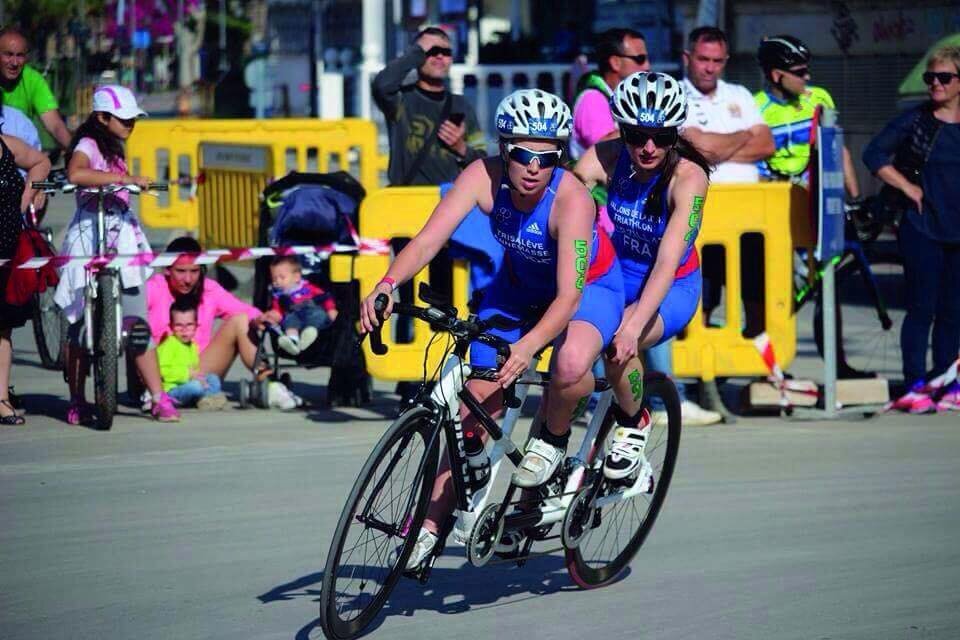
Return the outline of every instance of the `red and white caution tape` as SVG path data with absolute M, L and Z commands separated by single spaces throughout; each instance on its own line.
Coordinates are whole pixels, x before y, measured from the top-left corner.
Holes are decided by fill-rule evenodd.
M 754 338 L 753 342 L 770 374 L 768 379 L 780 393 L 780 406 L 786 408 L 792 407 L 792 403 L 787 395 L 787 391 L 819 398 L 819 392 L 816 386 L 808 381 L 802 381 L 787 379 L 777 361 L 769 335 L 764 332 Z
M 927 386 L 930 392 L 933 393 L 951 384 L 958 379 L 958 373 L 960 373 L 960 358 L 958 358 L 944 373 L 928 382 Z
M 107 256 L 66 256 L 36 257 L 11 266 L 23 269 L 35 269 L 50 265 L 58 268 L 69 265 L 81 264 L 89 268 L 144 266 L 159 268 L 170 266 L 175 262 L 187 258 L 191 264 L 207 265 L 222 262 L 230 262 L 252 260 L 267 256 L 290 255 L 317 255 L 324 259 L 333 254 L 386 255 L 390 253 L 389 242 L 377 239 L 357 238 L 357 244 L 299 245 L 288 246 L 221 249 L 213 249 L 197 253 L 185 252 L 145 252 L 133 254 L 115 254 Z M 12 259 L 1 259 L 0 266 L 12 263 Z

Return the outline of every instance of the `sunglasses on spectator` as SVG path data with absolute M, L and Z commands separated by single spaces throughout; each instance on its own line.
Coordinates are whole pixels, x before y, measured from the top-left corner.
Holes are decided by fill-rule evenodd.
M 933 85 L 935 80 L 939 81 L 940 84 L 944 86 L 948 85 L 954 77 L 960 78 L 960 74 L 949 72 L 938 72 L 928 71 L 923 73 L 922 78 L 924 83 L 929 86 Z
M 655 146 L 662 148 L 673 146 L 677 142 L 679 135 L 678 130 L 674 128 L 667 129 L 651 132 L 641 128 L 629 127 L 621 127 L 621 135 L 625 143 L 638 147 L 642 147 L 646 146 L 648 140 L 653 140 Z
M 519 145 L 513 144 L 507 144 L 508 157 L 524 166 L 529 166 L 532 161 L 537 160 L 538 164 L 540 168 L 547 168 L 557 166 L 560 162 L 562 154 L 561 150 L 534 151 Z
M 807 77 L 811 74 L 808 66 L 804 66 L 791 69 L 783 69 L 784 72 L 797 77 Z
M 426 57 L 443 56 L 448 57 L 452 57 L 453 53 L 452 48 L 439 46 L 434 46 L 426 51 Z
M 626 55 L 628 54 L 614 54 L 618 57 L 629 59 L 633 60 L 636 64 L 641 65 L 645 64 L 648 58 L 647 54 Z

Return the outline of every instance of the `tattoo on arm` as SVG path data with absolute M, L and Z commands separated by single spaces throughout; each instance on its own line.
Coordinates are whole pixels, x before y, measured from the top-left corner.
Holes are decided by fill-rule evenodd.
M 634 369 L 627 375 L 633 396 L 633 400 L 637 402 L 641 400 L 643 395 L 643 379 L 642 375 L 638 369 Z
M 587 241 L 579 239 L 574 240 L 576 280 L 575 283 L 576 289 L 582 291 L 585 281 L 588 264 L 588 253 L 589 253 Z
M 704 201 L 704 197 L 700 196 L 694 196 L 688 219 L 689 230 L 684 237 L 684 242 L 689 242 L 696 237 L 702 218 L 702 213 Z

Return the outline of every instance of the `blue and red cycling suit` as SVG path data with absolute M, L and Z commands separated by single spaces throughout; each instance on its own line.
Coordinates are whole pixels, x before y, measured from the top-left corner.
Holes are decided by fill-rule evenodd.
M 542 197 L 531 212 L 518 210 L 512 203 L 506 177 L 502 180 L 489 215 L 489 224 L 494 237 L 505 249 L 503 265 L 491 284 L 485 289 L 478 314 L 482 319 L 498 314 L 517 320 L 526 319 L 534 323 L 557 295 L 557 241 L 550 236 L 549 223 L 558 187 L 566 171 L 556 168 Z M 610 342 L 619 325 L 624 305 L 623 281 L 615 250 L 608 236 L 595 226 L 590 254 L 590 261 L 578 309 L 572 318 L 593 325 L 601 335 L 604 347 Z M 496 367 L 496 353 L 491 347 L 473 342 L 470 357 L 471 364 L 478 367 Z M 497 330 L 490 331 L 511 343 L 517 342 L 529 327 L 509 331 Z
M 623 276 L 626 306 L 638 300 L 654 263 L 670 217 L 666 197 L 659 212 L 650 212 L 646 206 L 647 201 L 661 177 L 660 173 L 645 183 L 633 179 L 634 169 L 628 153 L 625 147 L 618 160 L 608 191 L 609 195 L 607 212 L 614 225 L 612 241 L 621 265 Z M 698 229 L 687 237 L 687 244 L 674 280 L 658 311 L 664 322 L 664 332 L 660 342 L 666 341 L 684 329 L 692 317 L 699 301 L 702 283 L 698 254 L 694 245 Z

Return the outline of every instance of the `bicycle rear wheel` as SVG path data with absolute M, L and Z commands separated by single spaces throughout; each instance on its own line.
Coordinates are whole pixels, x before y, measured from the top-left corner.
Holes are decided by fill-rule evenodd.
M 327 557 L 321 591 L 320 620 L 322 629 L 328 638 L 342 640 L 355 637 L 365 629 L 382 608 L 403 570 L 414 545 L 425 516 L 437 470 L 440 432 L 431 411 L 417 406 L 398 417 L 377 444 L 360 473 L 341 514 Z
M 566 551 L 566 565 L 573 581 L 582 588 L 589 589 L 606 585 L 614 581 L 628 565 L 648 536 L 663 505 L 672 477 L 678 453 L 681 429 L 679 400 L 674 384 L 659 372 L 650 372 L 644 378 L 644 405 L 649 411 L 652 398 L 658 398 L 665 408 L 665 416 L 661 413 L 652 414 L 653 421 L 644 454 L 652 469 L 652 491 L 596 509 L 585 525 L 590 528 L 583 536 L 577 547 Z M 603 480 L 602 469 L 607 438 L 615 423 L 612 407 L 605 417 L 587 465 L 595 482 L 604 482 L 598 497 L 612 493 L 608 482 Z
M 52 370 L 63 369 L 67 322 L 64 313 L 54 301 L 55 287 L 48 287 L 45 291 L 36 295 L 33 319 L 33 329 L 39 357 L 44 368 Z
M 117 331 L 118 295 L 117 274 L 102 272 L 97 275 L 98 294 L 93 315 L 94 319 L 94 355 L 92 359 L 96 417 L 98 429 L 108 430 L 111 428 L 117 406 L 119 354 L 119 348 Z

